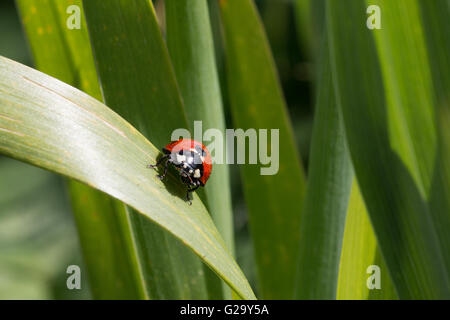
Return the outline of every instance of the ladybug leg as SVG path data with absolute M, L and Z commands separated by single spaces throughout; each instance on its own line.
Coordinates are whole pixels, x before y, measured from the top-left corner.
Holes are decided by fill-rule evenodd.
M 189 188 L 188 187 L 186 194 L 186 201 L 190 204 L 188 205 L 192 205 L 192 200 L 190 198 L 190 192 L 191 192 Z
M 192 192 L 198 189 L 200 185 L 196 185 L 196 186 L 192 188 L 188 188 L 188 191 L 191 192 Z
M 186 196 L 186 201 L 190 204 L 188 205 L 192 205 L 192 200 L 190 198 L 189 194 L 190 194 L 188 189 Z
M 147 168 L 155 168 L 159 166 L 163 161 L 168 159 L 170 155 L 165 155 L 161 157 L 160 158 L 154 165 L 152 164 L 147 165 Z
M 190 189 L 188 185 L 188 187 L 186 195 L 186 199 L 189 203 L 189 205 L 192 205 L 192 201 L 190 199 L 190 194 L 194 191 L 199 188 L 199 185 L 194 186 L 196 187 L 191 188 Z
M 161 180 L 163 180 L 167 173 L 169 162 L 170 161 L 166 160 L 164 168 L 164 171 L 162 175 L 157 175 L 157 177 Z

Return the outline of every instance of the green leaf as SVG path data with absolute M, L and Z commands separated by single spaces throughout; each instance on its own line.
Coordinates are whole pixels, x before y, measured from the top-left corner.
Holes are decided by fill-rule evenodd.
M 126 206 L 121 202 L 81 183 L 71 180 L 69 184 L 73 211 L 87 266 L 89 281 L 95 299 L 143 299 L 148 298 L 140 271 L 140 261 L 135 249 Z
M 296 148 L 285 104 L 265 34 L 253 2 L 248 0 L 221 0 L 220 5 L 225 37 L 227 73 L 232 115 L 235 127 L 245 130 L 250 128 L 259 129 L 267 129 L 269 137 L 272 129 L 279 129 L 279 171 L 274 175 L 261 175 L 260 169 L 264 165 L 247 164 L 241 166 L 244 193 L 249 211 L 250 229 L 254 243 L 258 275 L 259 292 L 262 298 L 273 299 L 291 298 L 293 291 L 298 249 L 300 212 L 303 202 L 305 187 L 304 175 Z
M 298 273 L 296 281 L 296 290 L 295 297 L 299 299 L 336 299 L 340 256 L 347 209 L 353 177 L 351 161 L 348 153 L 342 121 L 334 93 L 328 53 L 328 46 L 326 41 L 322 49 L 321 68 L 319 79 L 316 103 L 314 126 L 313 130 L 307 191 L 301 220 L 300 231 Z
M 160 149 L 171 141 L 171 134 L 175 129 L 188 127 L 182 101 L 170 60 L 158 26 L 151 2 L 143 0 L 131 2 L 115 0 L 110 2 L 100 1 L 84 1 L 85 13 L 99 77 L 105 102 L 151 140 Z M 140 255 L 146 263 L 142 265 L 144 278 L 151 297 L 155 298 L 186 299 L 206 299 L 208 295 L 207 286 L 202 263 L 196 256 L 182 246 L 172 236 L 132 212 L 131 217 L 132 226 L 137 238 L 136 245 Z
M 164 183 L 145 167 L 149 161 L 154 162 L 159 151 L 152 145 L 133 127 L 104 105 L 91 97 L 55 79 L 2 57 L 0 63 L 0 152 L 16 159 L 25 161 L 83 182 L 124 202 L 159 225 L 178 238 L 199 256 L 243 298 L 252 299 L 254 295 L 247 281 L 227 249 L 201 201 L 195 195 L 192 207 L 183 200 L 185 191 L 172 174 Z
M 68 181 L 72 205 L 85 260 L 93 296 L 99 299 L 134 299 L 147 297 L 141 277 L 135 249 L 132 244 L 133 240 L 127 214 L 122 203 L 100 192 L 73 180 Z M 81 29 L 67 29 L 66 20 L 69 16 L 66 11 L 70 5 L 76 5 L 82 8 L 81 0 L 51 0 L 41 1 L 38 6 L 34 0 L 18 0 L 17 4 L 37 68 L 50 75 L 75 86 L 94 97 L 100 100 L 101 95 L 84 17 L 81 16 Z
M 440 217 L 449 216 L 442 208 L 432 207 L 428 204 L 436 156 L 437 138 L 433 99 L 433 92 L 422 25 L 418 11 L 418 1 L 370 1 L 381 6 L 383 30 L 369 30 L 362 21 L 367 18 L 363 14 L 369 4 L 364 1 L 354 1 L 344 7 L 333 1 L 328 1 L 327 16 L 333 77 L 339 105 L 342 110 L 347 139 L 355 171 L 383 257 L 384 257 L 400 299 L 425 298 L 450 298 L 449 275 L 443 257 L 443 239 L 436 224 Z
M 450 235 L 448 231 L 450 227 L 450 113 L 450 76 L 447 70 L 450 70 L 450 60 L 448 52 L 450 52 L 450 34 L 442 30 L 450 30 L 450 20 L 448 19 L 449 7 L 449 2 L 445 0 L 438 0 L 434 1 L 419 1 L 422 15 L 424 31 L 426 35 L 428 61 L 430 65 L 434 91 L 433 101 L 435 108 L 435 116 L 438 129 L 438 142 L 435 168 L 433 177 L 432 190 L 430 196 L 430 206 L 431 210 L 434 214 L 435 223 L 442 248 L 447 270 L 450 270 Z
M 370 297 L 378 299 L 391 299 L 396 297 L 390 278 L 379 251 L 356 181 L 350 183 L 353 176 L 351 163 L 346 146 L 342 117 L 337 107 L 329 61 L 328 45 L 325 32 L 319 64 L 319 81 L 316 85 L 318 90 L 317 94 L 316 111 L 309 172 L 308 189 L 305 202 L 304 216 L 301 225 L 300 257 L 299 274 L 297 281 L 297 297 L 321 299 L 369 299 L 369 291 L 365 282 L 369 276 L 366 272 L 369 265 L 381 265 L 381 290 L 370 290 Z M 317 38 L 322 32 L 324 23 L 321 13 L 326 10 L 323 1 L 296 0 L 297 23 L 303 46 L 317 53 Z M 315 243 L 313 251 L 310 243 Z
M 203 132 L 211 128 L 218 129 L 225 137 L 225 124 L 219 83 L 215 63 L 213 43 L 206 0 L 195 1 L 191 3 L 189 0 L 168 0 L 166 6 L 167 42 L 188 118 L 191 127 L 195 121 L 202 121 Z M 229 186 L 228 167 L 224 164 L 216 164 L 214 168 L 214 173 L 208 181 L 206 192 L 209 207 L 212 215 L 231 250 L 233 246 L 232 216 Z
M 323 35 L 324 23 L 325 0 L 295 0 L 293 1 L 297 35 L 298 33 L 299 42 L 301 46 L 302 52 L 309 60 L 315 60 L 316 54 L 320 52 L 321 36 Z
M 317 299 L 368 299 L 370 291 L 370 299 L 392 299 L 396 297 L 387 269 L 377 247 L 376 240 L 356 181 L 351 181 L 353 176 L 351 163 L 347 149 L 341 115 L 338 109 L 332 82 L 327 40 L 325 35 L 324 44 L 321 50 L 320 71 L 317 96 L 315 121 L 313 134 L 307 193 L 301 228 L 299 276 L 297 280 L 297 297 Z M 366 271 L 370 265 L 379 265 L 381 269 L 381 290 L 368 290 L 366 283 L 369 276 Z M 315 243 L 314 248 L 309 244 Z
M 182 94 L 189 125 L 193 127 L 194 121 L 201 121 L 202 134 L 209 129 L 218 130 L 225 138 L 225 122 L 214 54 L 214 46 L 209 18 L 207 0 L 194 1 L 186 0 L 170 0 L 165 2 L 166 14 L 166 33 L 168 48 L 173 64 L 180 90 Z M 223 160 L 218 163 L 214 163 L 214 171 L 205 187 L 205 201 L 215 223 L 229 249 L 234 252 L 233 229 L 229 175 L 228 167 Z M 217 150 L 210 149 L 210 151 L 217 155 Z
M 380 252 L 368 215 L 367 211 L 358 186 L 356 180 L 353 180 L 352 189 L 350 198 L 348 208 L 340 261 L 339 278 L 337 292 L 337 299 L 343 300 L 390 299 L 396 299 L 397 295 L 394 288 L 385 264 Z M 375 289 L 369 290 L 367 286 L 367 281 L 372 273 L 367 273 L 368 267 L 376 264 L 380 269 L 380 289 Z

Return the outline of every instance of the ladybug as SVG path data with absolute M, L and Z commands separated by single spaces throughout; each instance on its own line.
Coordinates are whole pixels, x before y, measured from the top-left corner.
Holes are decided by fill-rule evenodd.
M 181 181 L 188 186 L 186 198 L 190 205 L 192 204 L 189 195 L 199 187 L 205 185 L 212 171 L 212 166 L 211 155 L 205 146 L 201 143 L 197 141 L 189 139 L 180 139 L 180 140 L 172 142 L 166 145 L 162 150 L 164 154 L 154 165 L 148 165 L 149 168 L 155 168 L 165 161 L 163 174 L 156 176 L 162 180 L 163 180 L 167 173 L 169 163 L 173 165 L 180 173 Z

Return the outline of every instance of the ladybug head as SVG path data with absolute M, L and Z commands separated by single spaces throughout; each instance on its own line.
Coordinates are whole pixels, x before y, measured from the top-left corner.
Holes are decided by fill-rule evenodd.
M 201 178 L 202 178 L 204 173 L 204 169 L 201 152 L 195 149 L 187 149 L 179 148 L 181 149 L 174 148 L 171 153 L 169 161 L 179 170 L 183 182 L 189 185 L 195 186 L 200 185 L 204 185 Z

